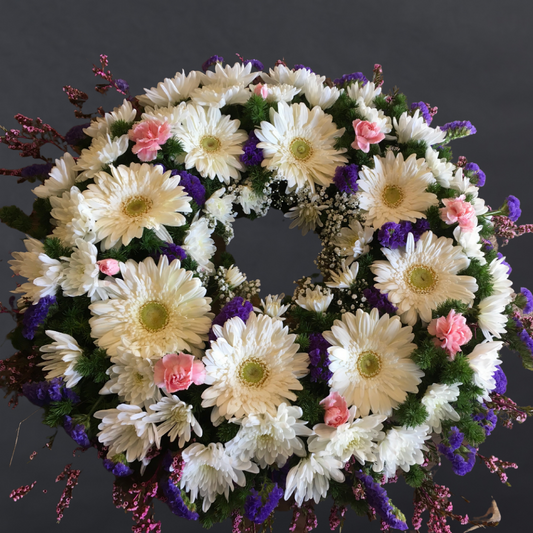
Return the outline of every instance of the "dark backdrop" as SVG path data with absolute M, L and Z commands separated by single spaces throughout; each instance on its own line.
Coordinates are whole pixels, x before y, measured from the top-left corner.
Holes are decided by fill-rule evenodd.
M 520 197 L 524 211 L 523 222 L 533 222 L 531 155 L 532 84 L 531 3 L 518 0 L 456 0 L 437 2 L 414 0 L 401 2 L 323 1 L 148 1 L 126 0 L 79 2 L 30 0 L 14 3 L 1 0 L 2 34 L 0 60 L 0 125 L 15 128 L 14 113 L 40 117 L 63 132 L 77 123 L 62 88 L 67 83 L 90 93 L 89 109 L 101 104 L 108 109 L 122 101 L 117 94 L 101 98 L 91 90 L 95 82 L 90 68 L 100 53 L 108 53 L 114 75 L 129 81 L 134 95 L 181 70 L 199 69 L 203 60 L 216 53 L 232 63 L 236 52 L 270 66 L 281 57 L 291 66 L 299 62 L 333 78 L 347 72 L 360 71 L 371 77 L 374 62 L 383 64 L 386 92 L 396 84 L 412 101 L 423 100 L 439 107 L 435 124 L 471 119 L 479 134 L 456 143 L 454 152 L 478 163 L 488 176 L 482 195 L 495 208 L 509 193 Z M 61 531 L 116 533 L 130 531 L 131 518 L 112 506 L 112 475 L 102 468 L 93 450 L 73 459 L 73 444 L 61 430 L 52 451 L 42 448 L 52 430 L 40 424 L 40 411 L 23 399 L 16 410 L 1 404 L 0 443 L 0 530 L 28 532 L 56 528 Z M 436 479 L 451 486 L 457 509 L 472 516 L 483 515 L 494 495 L 503 515 L 501 531 L 525 531 L 530 518 L 529 502 L 533 464 L 529 451 L 533 440 L 533 421 L 509 431 L 499 427 L 482 447 L 481 453 L 519 462 L 519 471 L 510 471 L 511 488 L 504 486 L 480 464 L 464 479 L 452 475 L 445 464 Z M 289 231 L 279 212 L 258 221 L 238 220 L 231 250 L 248 277 L 263 279 L 263 294 L 292 291 L 294 278 L 313 273 L 313 260 L 318 250 L 318 239 L 310 234 L 303 238 L 297 230 Z M 64 484 L 53 482 L 68 461 L 83 470 L 71 506 L 60 525 L 55 527 L 55 507 Z M 509 394 L 521 405 L 532 403 L 531 375 L 521 369 L 516 356 L 505 351 L 503 367 L 509 378 Z M 11 251 L 22 250 L 21 233 L 1 227 L 0 298 L 6 304 L 15 283 L 7 264 Z M 529 283 L 532 236 L 527 236 L 503 249 L 513 267 L 512 278 L 517 289 Z M 0 205 L 16 204 L 29 210 L 33 197 L 28 184 L 17 185 L 14 177 L 1 177 Z M 199 531 L 201 526 L 174 518 L 163 505 L 156 506 L 165 530 Z M 411 491 L 401 483 L 389 489 L 396 502 L 411 518 Z M 31 163 L 0 146 L 0 167 L 16 168 Z M 377 523 L 349 514 L 347 528 L 363 531 L 379 531 Z M 38 480 L 35 490 L 15 504 L 7 497 L 11 489 Z M 327 531 L 328 505 L 319 506 L 319 531 Z M 8 467 L 19 422 L 31 415 L 22 425 L 12 467 Z M 8 316 L 1 316 L 1 338 L 14 326 Z M 285 512 L 278 521 L 275 531 L 287 531 L 289 516 Z M 2 357 L 9 357 L 13 350 L 7 341 L 2 344 Z M 229 522 L 212 531 L 230 531 Z M 466 528 L 454 523 L 453 532 Z M 470 505 L 463 501 L 461 494 L 471 499 Z

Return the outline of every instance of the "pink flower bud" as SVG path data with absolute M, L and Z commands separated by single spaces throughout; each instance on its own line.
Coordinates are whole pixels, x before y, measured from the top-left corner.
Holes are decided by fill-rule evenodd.
M 451 224 L 458 223 L 462 231 L 469 232 L 475 228 L 477 224 L 477 219 L 474 208 L 471 203 L 465 201 L 465 195 L 462 195 L 457 198 L 451 198 L 443 199 L 442 201 L 445 207 L 439 209 L 440 213 L 440 218 L 447 224 Z
M 370 144 L 375 144 L 381 142 L 386 136 L 381 132 L 377 123 L 373 123 L 366 121 L 362 121 L 359 119 L 353 120 L 353 125 L 355 132 L 355 140 L 351 145 L 354 149 L 358 149 L 368 154 L 369 150 Z
M 428 326 L 428 332 L 435 337 L 434 341 L 436 345 L 444 349 L 448 352 L 450 360 L 454 360 L 455 356 L 461 349 L 460 347 L 470 341 L 472 337 L 472 333 L 470 329 L 466 324 L 466 320 L 464 316 L 452 309 L 449 313 L 447 317 L 441 317 L 432 320 Z
M 120 270 L 119 263 L 116 259 L 105 259 L 103 260 L 97 261 L 96 265 L 97 264 L 99 268 L 100 272 L 106 275 L 113 276 L 117 274 Z
M 266 99 L 268 95 L 268 89 L 266 84 L 263 84 L 259 83 L 255 85 L 254 89 L 254 93 L 259 96 L 260 96 L 264 99 Z
M 154 369 L 154 382 L 159 387 L 163 387 L 170 393 L 188 389 L 192 382 L 197 385 L 203 384 L 205 380 L 205 365 L 199 360 L 195 359 L 192 355 L 181 353 L 179 354 L 168 354 L 156 362 Z
M 323 405 L 325 410 L 324 419 L 325 424 L 333 427 L 337 427 L 345 423 L 349 417 L 349 412 L 346 401 L 338 392 L 335 391 L 330 393 L 331 394 L 319 403 Z
M 171 137 L 171 130 L 169 122 L 159 120 L 145 120 L 135 125 L 128 133 L 129 139 L 136 142 L 131 151 L 138 156 L 141 161 L 146 162 L 154 160 L 157 156 L 157 152 L 161 147 Z

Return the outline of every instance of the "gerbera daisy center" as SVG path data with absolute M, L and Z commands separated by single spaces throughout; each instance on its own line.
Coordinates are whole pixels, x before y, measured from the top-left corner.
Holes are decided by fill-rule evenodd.
M 438 277 L 434 270 L 430 267 L 420 265 L 416 265 L 409 269 L 406 276 L 408 285 L 416 292 L 421 293 L 429 293 L 434 289 L 438 280 Z
M 204 151 L 211 153 L 216 152 L 220 149 L 221 144 L 219 139 L 213 136 L 206 135 L 200 140 L 200 144 Z
M 144 328 L 150 331 L 159 331 L 165 328 L 169 320 L 169 314 L 165 305 L 161 303 L 152 301 L 146 303 L 140 308 L 139 315 L 139 320 Z
M 123 206 L 123 211 L 128 217 L 135 218 L 141 216 L 147 212 L 152 208 L 153 203 L 151 199 L 139 196 L 128 199 Z
M 379 374 L 381 370 L 382 365 L 380 356 L 374 352 L 370 351 L 361 353 L 357 361 L 357 367 L 359 372 L 362 377 L 367 378 L 372 378 Z
M 290 145 L 290 150 L 293 156 L 300 161 L 305 161 L 311 157 L 313 150 L 309 143 L 305 139 L 299 138 L 294 138 Z
M 383 189 L 382 196 L 383 202 L 389 207 L 394 208 L 399 206 L 402 202 L 404 198 L 404 194 L 402 190 L 398 186 L 394 185 L 388 185 Z
M 241 381 L 244 385 L 258 387 L 267 379 L 269 373 L 266 365 L 261 361 L 259 359 L 251 358 L 242 363 L 239 370 L 239 376 Z

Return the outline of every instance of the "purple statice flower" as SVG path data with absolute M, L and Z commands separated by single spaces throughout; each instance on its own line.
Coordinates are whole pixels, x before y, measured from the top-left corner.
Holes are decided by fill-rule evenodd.
M 179 185 L 183 187 L 188 195 L 195 201 L 198 207 L 202 207 L 205 203 L 206 191 L 199 178 L 185 171 L 181 171 L 173 170 L 171 175 L 179 175 L 181 179 Z
M 430 224 L 428 220 L 424 219 L 418 219 L 412 226 L 410 230 L 414 237 L 414 241 L 417 242 L 421 237 L 424 233 L 430 230 Z
M 49 308 L 56 303 L 56 298 L 52 295 L 41 298 L 36 304 L 34 304 L 29 306 L 23 315 L 22 323 L 23 322 L 22 336 L 29 340 L 33 340 L 35 333 L 39 326 L 43 323 L 47 316 L 49 311 Z
M 432 122 L 433 118 L 425 102 L 419 101 L 421 102 L 416 102 L 412 103 L 411 108 L 412 112 L 419 108 L 421 114 L 425 121 L 428 125 Z
M 376 287 L 371 287 L 363 290 L 363 295 L 370 307 L 377 308 L 380 312 L 385 313 L 392 315 L 396 314 L 397 307 L 392 304 L 388 299 L 387 294 L 382 294 Z
M 204 72 L 205 72 L 213 65 L 224 62 L 224 58 L 220 56 L 214 55 L 213 55 L 204 62 L 201 67 Z
M 372 477 L 361 472 L 360 472 L 355 475 L 362 481 L 365 489 L 366 501 L 376 512 L 387 525 L 395 529 L 403 530 L 407 530 L 408 527 L 404 520 L 399 519 L 396 514 L 395 509 L 391 504 L 390 500 L 386 491 L 381 485 L 374 481 Z
M 338 166 L 336 167 L 333 182 L 340 192 L 343 192 L 349 194 L 354 194 L 358 189 L 357 183 L 359 167 L 355 164 L 348 164 L 350 165 Z
M 65 414 L 63 421 L 63 426 L 67 434 L 80 446 L 84 448 L 89 448 L 91 445 L 88 437 L 86 433 L 85 428 L 82 424 L 73 424 L 72 418 Z
M 33 164 L 22 169 L 20 176 L 27 179 L 32 178 L 43 178 L 41 179 L 47 178 L 49 173 L 54 166 L 50 163 L 43 164 Z
M 501 366 L 497 366 L 495 371 L 493 374 L 493 378 L 495 379 L 496 385 L 493 391 L 494 392 L 501 395 L 505 394 L 507 387 L 507 380 L 506 376 L 504 372 L 501 368 Z
M 71 146 L 75 146 L 87 137 L 83 130 L 90 127 L 90 123 L 85 123 L 83 124 L 74 126 L 68 130 L 68 131 L 65 135 L 65 139 L 67 143 Z
M 333 83 L 338 86 L 342 87 L 346 87 L 348 85 L 352 82 L 361 82 L 363 86 L 367 84 L 368 80 L 363 73 L 359 72 L 355 72 L 350 74 L 345 74 L 339 78 L 334 80 Z
M 505 215 L 508 216 L 511 221 L 516 222 L 521 215 L 520 200 L 511 194 L 510 196 L 508 196 L 502 209 Z
M 257 70 L 261 71 L 265 68 L 264 67 L 263 63 L 256 59 L 248 59 L 243 61 L 243 64 L 246 66 L 251 63 L 253 68 Z
M 522 287 L 520 290 L 520 294 L 517 300 L 518 300 L 517 305 L 522 308 L 524 314 L 530 314 L 533 310 L 533 295 L 529 289 Z
M 477 133 L 477 129 L 472 125 L 470 121 L 452 121 L 454 122 L 447 123 L 440 127 L 441 131 L 446 131 L 448 136 L 453 138 L 462 137 L 475 134 Z
M 228 319 L 235 317 L 240 317 L 245 323 L 253 309 L 251 302 L 244 300 L 242 297 L 238 296 L 228 302 L 214 319 L 212 325 L 218 325 L 222 326 Z M 216 335 L 211 328 L 209 335 L 209 340 L 212 341 L 216 340 Z
M 381 245 L 384 247 L 392 249 L 396 249 L 405 245 L 407 240 L 407 235 L 410 229 L 405 225 L 398 224 L 393 222 L 384 223 L 378 233 L 378 239 Z
M 284 492 L 285 491 L 276 484 L 269 493 L 265 503 L 263 506 L 261 496 L 255 489 L 251 489 L 250 494 L 246 499 L 244 507 L 245 517 L 256 524 L 262 524 L 274 510 L 277 506 Z
M 453 471 L 458 475 L 463 476 L 473 469 L 475 462 L 477 449 L 469 445 L 463 448 L 463 452 L 464 454 L 466 449 L 466 459 L 462 454 L 457 451 L 461 445 L 455 449 L 445 446 L 442 442 L 438 446 L 439 452 L 447 458 L 451 462 Z
M 170 262 L 176 259 L 183 261 L 187 256 L 186 251 L 181 247 L 173 243 L 164 243 L 159 249 L 158 253 L 154 254 L 154 258 L 157 262 L 162 254 L 163 255 L 167 256 Z
M 119 92 L 126 93 L 129 91 L 129 84 L 123 79 L 115 79 L 114 82 L 115 86 L 118 90 Z
M 62 399 L 65 400 L 69 400 L 74 404 L 80 403 L 80 399 L 78 394 L 71 389 L 64 386 L 62 390 Z
M 512 271 L 512 267 L 511 266 L 507 261 L 504 260 L 500 263 L 503 265 L 507 266 L 507 274 L 510 275 Z M 499 252 L 497 252 L 497 258 L 500 259 L 504 258 L 504 256 Z M 493 249 L 493 246 L 492 248 L 489 249 Z
M 329 369 L 330 362 L 327 349 L 330 345 L 320 333 L 311 333 L 309 337 L 309 342 L 310 378 L 312 382 L 316 382 L 321 381 L 328 382 L 332 375 L 332 373 Z
M 115 462 L 108 458 L 106 458 L 103 462 L 105 468 L 117 477 L 125 477 L 130 475 L 134 472 L 130 467 L 125 464 L 121 462 Z
M 483 187 L 486 181 L 486 176 L 485 174 L 476 163 L 467 163 L 464 167 L 464 171 L 469 178 L 472 183 L 478 187 Z
M 295 64 L 293 69 L 294 71 L 303 70 L 301 69 L 309 71 L 310 73 L 314 73 L 314 72 L 311 68 L 306 66 L 302 64 L 297 64 L 296 66 Z
M 180 517 L 183 517 L 189 520 L 197 520 L 200 516 L 194 511 L 189 509 L 183 499 L 181 490 L 173 483 L 171 479 L 167 477 L 163 480 L 159 482 L 159 486 L 167 500 L 167 503 L 172 513 Z
M 49 385 L 49 381 L 43 381 L 39 382 L 24 383 L 22 386 L 22 392 L 25 397 L 32 403 L 37 406 L 42 407 L 50 404 L 50 398 L 48 394 Z
M 49 381 L 48 395 L 49 395 L 51 401 L 58 402 L 63 399 L 63 378 L 54 378 Z
M 474 415 L 472 415 L 472 419 L 476 422 L 482 427 L 484 431 L 486 436 L 489 436 L 495 428 L 497 421 L 497 417 L 492 409 L 486 409 L 486 407 L 483 403 L 485 410 L 478 413 Z
M 452 426 L 448 435 L 449 446 L 449 450 L 453 452 L 459 448 L 462 444 L 464 439 L 464 435 L 456 426 Z
M 260 141 L 257 137 L 253 131 L 251 131 L 248 140 L 244 144 L 242 148 L 244 153 L 240 157 L 240 161 L 247 166 L 253 166 L 260 165 L 264 158 L 263 154 L 263 150 L 257 147 L 257 145 Z
M 518 317 L 514 316 L 513 319 L 516 325 L 518 331 L 517 332 L 518 336 L 530 352 L 533 357 L 533 340 L 525 328 L 522 322 Z

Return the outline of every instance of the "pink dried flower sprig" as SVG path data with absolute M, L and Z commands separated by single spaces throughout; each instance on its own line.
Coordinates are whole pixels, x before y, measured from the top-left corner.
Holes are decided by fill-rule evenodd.
M 77 486 L 81 470 L 71 469 L 71 464 L 67 464 L 62 473 L 58 475 L 55 481 L 59 482 L 67 478 L 66 486 L 56 507 L 57 521 L 60 522 L 63 517 L 64 511 L 71 504 L 73 489 Z
M 493 455 L 488 458 L 478 453 L 477 455 L 484 463 L 491 473 L 497 473 L 499 477 L 501 482 L 506 484 L 510 487 L 510 483 L 508 483 L 508 477 L 504 470 L 511 468 L 516 470 L 519 466 L 515 463 L 502 460 Z
M 31 485 L 25 485 L 11 491 L 9 495 L 10 498 L 15 502 L 21 499 L 33 489 L 37 482 L 38 481 L 34 481 Z

